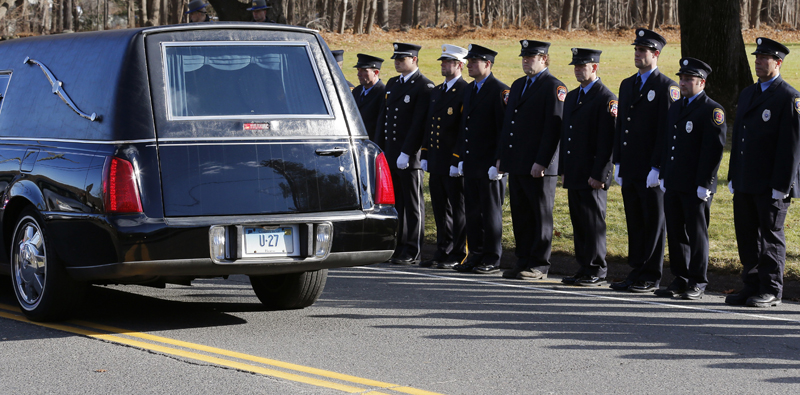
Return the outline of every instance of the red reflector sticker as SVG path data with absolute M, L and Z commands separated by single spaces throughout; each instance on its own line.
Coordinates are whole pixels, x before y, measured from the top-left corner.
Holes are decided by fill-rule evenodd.
M 267 121 L 263 123 L 244 123 L 243 126 L 243 130 L 270 130 L 270 125 Z

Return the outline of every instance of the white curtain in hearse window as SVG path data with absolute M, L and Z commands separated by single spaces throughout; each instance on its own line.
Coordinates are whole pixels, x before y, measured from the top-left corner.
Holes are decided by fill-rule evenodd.
M 165 47 L 169 109 L 171 117 L 317 117 L 331 115 L 324 99 L 317 74 L 311 63 L 306 45 L 232 45 L 228 42 L 226 46 L 204 45 L 178 45 Z

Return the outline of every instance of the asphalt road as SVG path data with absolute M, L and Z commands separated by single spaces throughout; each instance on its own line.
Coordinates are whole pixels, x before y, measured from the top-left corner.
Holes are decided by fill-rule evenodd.
M 700 301 L 669 300 L 647 295 L 616 293 L 607 288 L 562 287 L 556 279 L 537 283 L 413 267 L 385 265 L 332 270 L 322 299 L 308 309 L 289 311 L 265 311 L 250 289 L 247 277 L 235 276 L 227 280 L 198 280 L 193 287 L 175 286 L 159 289 L 134 286 L 95 286 L 84 309 L 71 321 L 47 327 L 25 321 L 15 310 L 8 278 L 0 277 L 0 394 L 335 394 L 348 393 L 419 394 L 648 393 L 800 393 L 800 304 L 789 303 L 767 310 L 724 306 L 722 295 L 708 295 Z

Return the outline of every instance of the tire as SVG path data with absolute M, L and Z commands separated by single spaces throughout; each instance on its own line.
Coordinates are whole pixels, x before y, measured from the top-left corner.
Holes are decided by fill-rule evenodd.
M 11 274 L 12 284 L 19 307 L 25 316 L 32 321 L 52 321 L 65 319 L 71 314 L 75 306 L 81 302 L 87 286 L 70 278 L 62 264 L 57 258 L 41 215 L 33 207 L 27 207 L 22 211 L 16 224 L 10 249 Z
M 323 291 L 327 278 L 327 268 L 316 271 L 266 276 L 250 276 L 251 285 L 259 300 L 268 308 L 276 310 L 301 309 L 312 305 L 319 297 Z

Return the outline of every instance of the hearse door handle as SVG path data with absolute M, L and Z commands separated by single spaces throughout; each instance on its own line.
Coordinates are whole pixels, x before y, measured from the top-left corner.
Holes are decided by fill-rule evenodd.
M 340 156 L 348 151 L 348 149 L 347 148 L 343 148 L 335 147 L 337 148 L 327 149 L 318 149 L 314 152 L 318 155 L 323 156 L 333 156 L 337 157 Z

